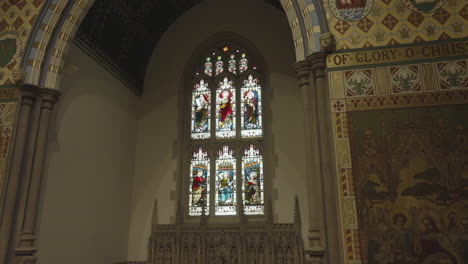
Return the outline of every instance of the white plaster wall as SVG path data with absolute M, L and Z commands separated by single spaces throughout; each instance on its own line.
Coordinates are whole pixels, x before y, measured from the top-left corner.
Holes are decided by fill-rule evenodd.
M 294 197 L 297 193 L 301 202 L 302 215 L 307 216 L 307 195 L 305 173 L 305 150 L 303 122 L 300 93 L 292 66 L 295 61 L 293 42 L 286 17 L 278 10 L 260 0 L 207 0 L 197 5 L 179 18 L 168 30 L 159 42 L 153 54 L 147 69 L 144 94 L 141 99 L 136 144 L 135 170 L 132 191 L 128 255 L 128 260 L 145 260 L 147 241 L 149 235 L 153 200 L 158 199 L 158 210 L 159 224 L 173 223 L 175 212 L 175 193 L 178 162 L 179 100 L 179 94 L 184 76 L 182 74 L 189 59 L 195 50 L 207 39 L 219 32 L 233 32 L 247 39 L 255 45 L 265 59 L 268 66 L 270 87 L 265 87 L 273 97 L 269 103 L 272 110 L 272 130 L 265 133 L 272 133 L 273 139 L 272 149 L 274 160 L 266 166 L 272 166 L 273 175 L 265 175 L 265 177 L 274 177 L 273 184 L 278 190 L 274 203 L 277 222 L 292 222 Z M 307 233 L 308 219 L 303 217 L 304 235 Z
M 65 74 L 60 87 L 63 94 L 54 111 L 54 115 L 51 121 L 47 159 L 44 175 L 43 194 L 39 219 L 39 264 L 107 264 L 126 260 L 127 256 L 128 226 L 131 184 L 134 155 L 138 97 L 78 48 L 73 45 L 65 62 L 73 66 L 69 68 L 77 67 L 78 71 Z

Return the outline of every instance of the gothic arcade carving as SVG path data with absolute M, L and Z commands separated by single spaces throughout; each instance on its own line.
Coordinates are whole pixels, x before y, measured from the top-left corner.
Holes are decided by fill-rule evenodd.
M 271 215 L 265 217 L 263 221 L 248 222 L 245 216 L 241 216 L 239 223 L 221 224 L 214 224 L 208 223 L 208 217 L 203 214 L 200 218 L 200 223 L 183 223 L 179 221 L 173 225 L 157 225 L 156 205 L 154 209 L 152 230 L 148 245 L 148 264 L 172 264 L 176 263 L 187 264 L 248 264 L 252 263 L 261 264 L 279 263 L 284 264 L 304 264 L 304 249 L 301 234 L 301 223 L 297 203 L 294 223 L 288 224 L 273 223 Z

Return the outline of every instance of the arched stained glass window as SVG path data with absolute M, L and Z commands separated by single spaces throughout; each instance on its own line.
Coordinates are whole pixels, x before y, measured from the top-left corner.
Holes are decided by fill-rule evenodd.
M 205 206 L 205 213 L 218 216 L 229 215 L 237 215 L 242 207 L 246 215 L 264 215 L 265 190 L 264 185 L 264 159 L 262 155 L 263 143 L 263 97 L 264 93 L 261 76 L 257 71 L 253 58 L 246 49 L 235 44 L 217 46 L 208 50 L 199 62 L 192 84 L 190 100 L 190 149 L 194 149 L 191 155 L 190 170 L 188 180 L 188 215 L 193 216 L 200 216 Z
M 236 159 L 233 150 L 230 150 L 228 146 L 223 146 L 223 148 L 218 152 L 218 156 L 216 160 L 216 177 L 215 186 L 216 190 L 215 199 L 215 215 L 236 215 Z
M 249 75 L 247 80 L 244 80 L 241 90 L 241 133 L 242 137 L 262 137 L 262 104 L 261 99 L 262 97 L 261 88 L 258 82 L 258 80 L 251 75 Z
M 191 134 L 193 139 L 205 139 L 210 137 L 211 111 L 211 92 L 208 88 L 207 85 L 202 78 L 199 83 L 195 84 L 194 89 L 192 93 L 192 105 L 191 128 Z
M 233 85 L 233 81 L 228 79 L 228 77 L 225 77 L 222 82 L 219 83 L 219 87 L 216 91 L 216 117 L 217 115 L 216 124 L 216 138 L 234 138 L 236 135 L 236 90 Z
M 189 203 L 189 215 L 196 216 L 201 215 L 203 207 L 204 206 L 208 208 L 209 206 L 210 194 L 209 196 L 210 178 L 210 160 L 206 151 L 200 146 L 193 154 L 191 162 L 190 170 Z M 210 213 L 207 210 L 206 213 Z
M 247 149 L 246 148 L 242 160 L 243 199 L 244 205 L 244 214 L 249 215 L 263 214 L 264 210 L 264 194 L 263 171 L 263 159 L 260 153 L 259 149 L 256 148 L 254 144 L 250 144 Z

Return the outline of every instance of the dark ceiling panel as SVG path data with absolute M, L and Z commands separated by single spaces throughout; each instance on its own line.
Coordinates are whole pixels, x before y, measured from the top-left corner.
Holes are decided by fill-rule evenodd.
M 201 0 L 97 0 L 92 7 L 78 29 L 74 42 L 83 49 L 128 86 L 140 95 L 143 91 L 143 84 L 146 67 L 149 59 L 158 41 L 171 24 L 181 15 L 192 7 L 201 2 Z M 264 0 L 267 2 L 282 10 L 279 0 Z

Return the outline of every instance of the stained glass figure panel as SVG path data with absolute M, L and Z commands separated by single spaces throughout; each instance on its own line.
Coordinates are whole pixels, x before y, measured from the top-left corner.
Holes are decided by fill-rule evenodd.
M 244 207 L 244 213 L 247 215 L 260 215 L 264 214 L 264 194 L 263 171 L 263 160 L 259 150 L 255 148 L 254 144 L 250 144 L 247 149 L 246 148 L 242 160 L 242 181 L 243 179 L 242 188 L 242 196 Z
M 228 146 L 224 146 L 219 152 L 216 161 L 216 168 L 215 166 L 216 173 L 215 188 L 216 192 L 215 197 L 215 215 L 236 215 L 236 160 L 234 156 L 234 152 L 230 150 Z
M 219 83 L 219 87 L 216 92 L 216 138 L 234 138 L 236 135 L 236 91 L 233 85 L 233 81 L 229 81 L 227 77 L 225 77 L 222 82 Z
M 207 83 L 203 79 L 197 84 L 195 84 L 194 89 L 192 93 L 191 128 L 191 138 L 196 140 L 199 139 L 206 139 L 210 137 L 211 111 L 211 92 L 209 88 Z
M 263 136 L 262 125 L 262 99 L 261 88 L 259 84 L 258 80 L 251 75 L 249 75 L 247 80 L 244 80 L 241 90 L 241 136 L 244 138 L 261 137 Z
M 210 190 L 209 192 L 210 172 L 210 160 L 207 152 L 203 148 L 199 147 L 193 154 L 191 161 L 190 172 L 189 197 L 189 215 L 194 216 L 198 216 L 202 214 L 203 205 L 205 207 L 205 214 L 209 214 L 209 198 Z

